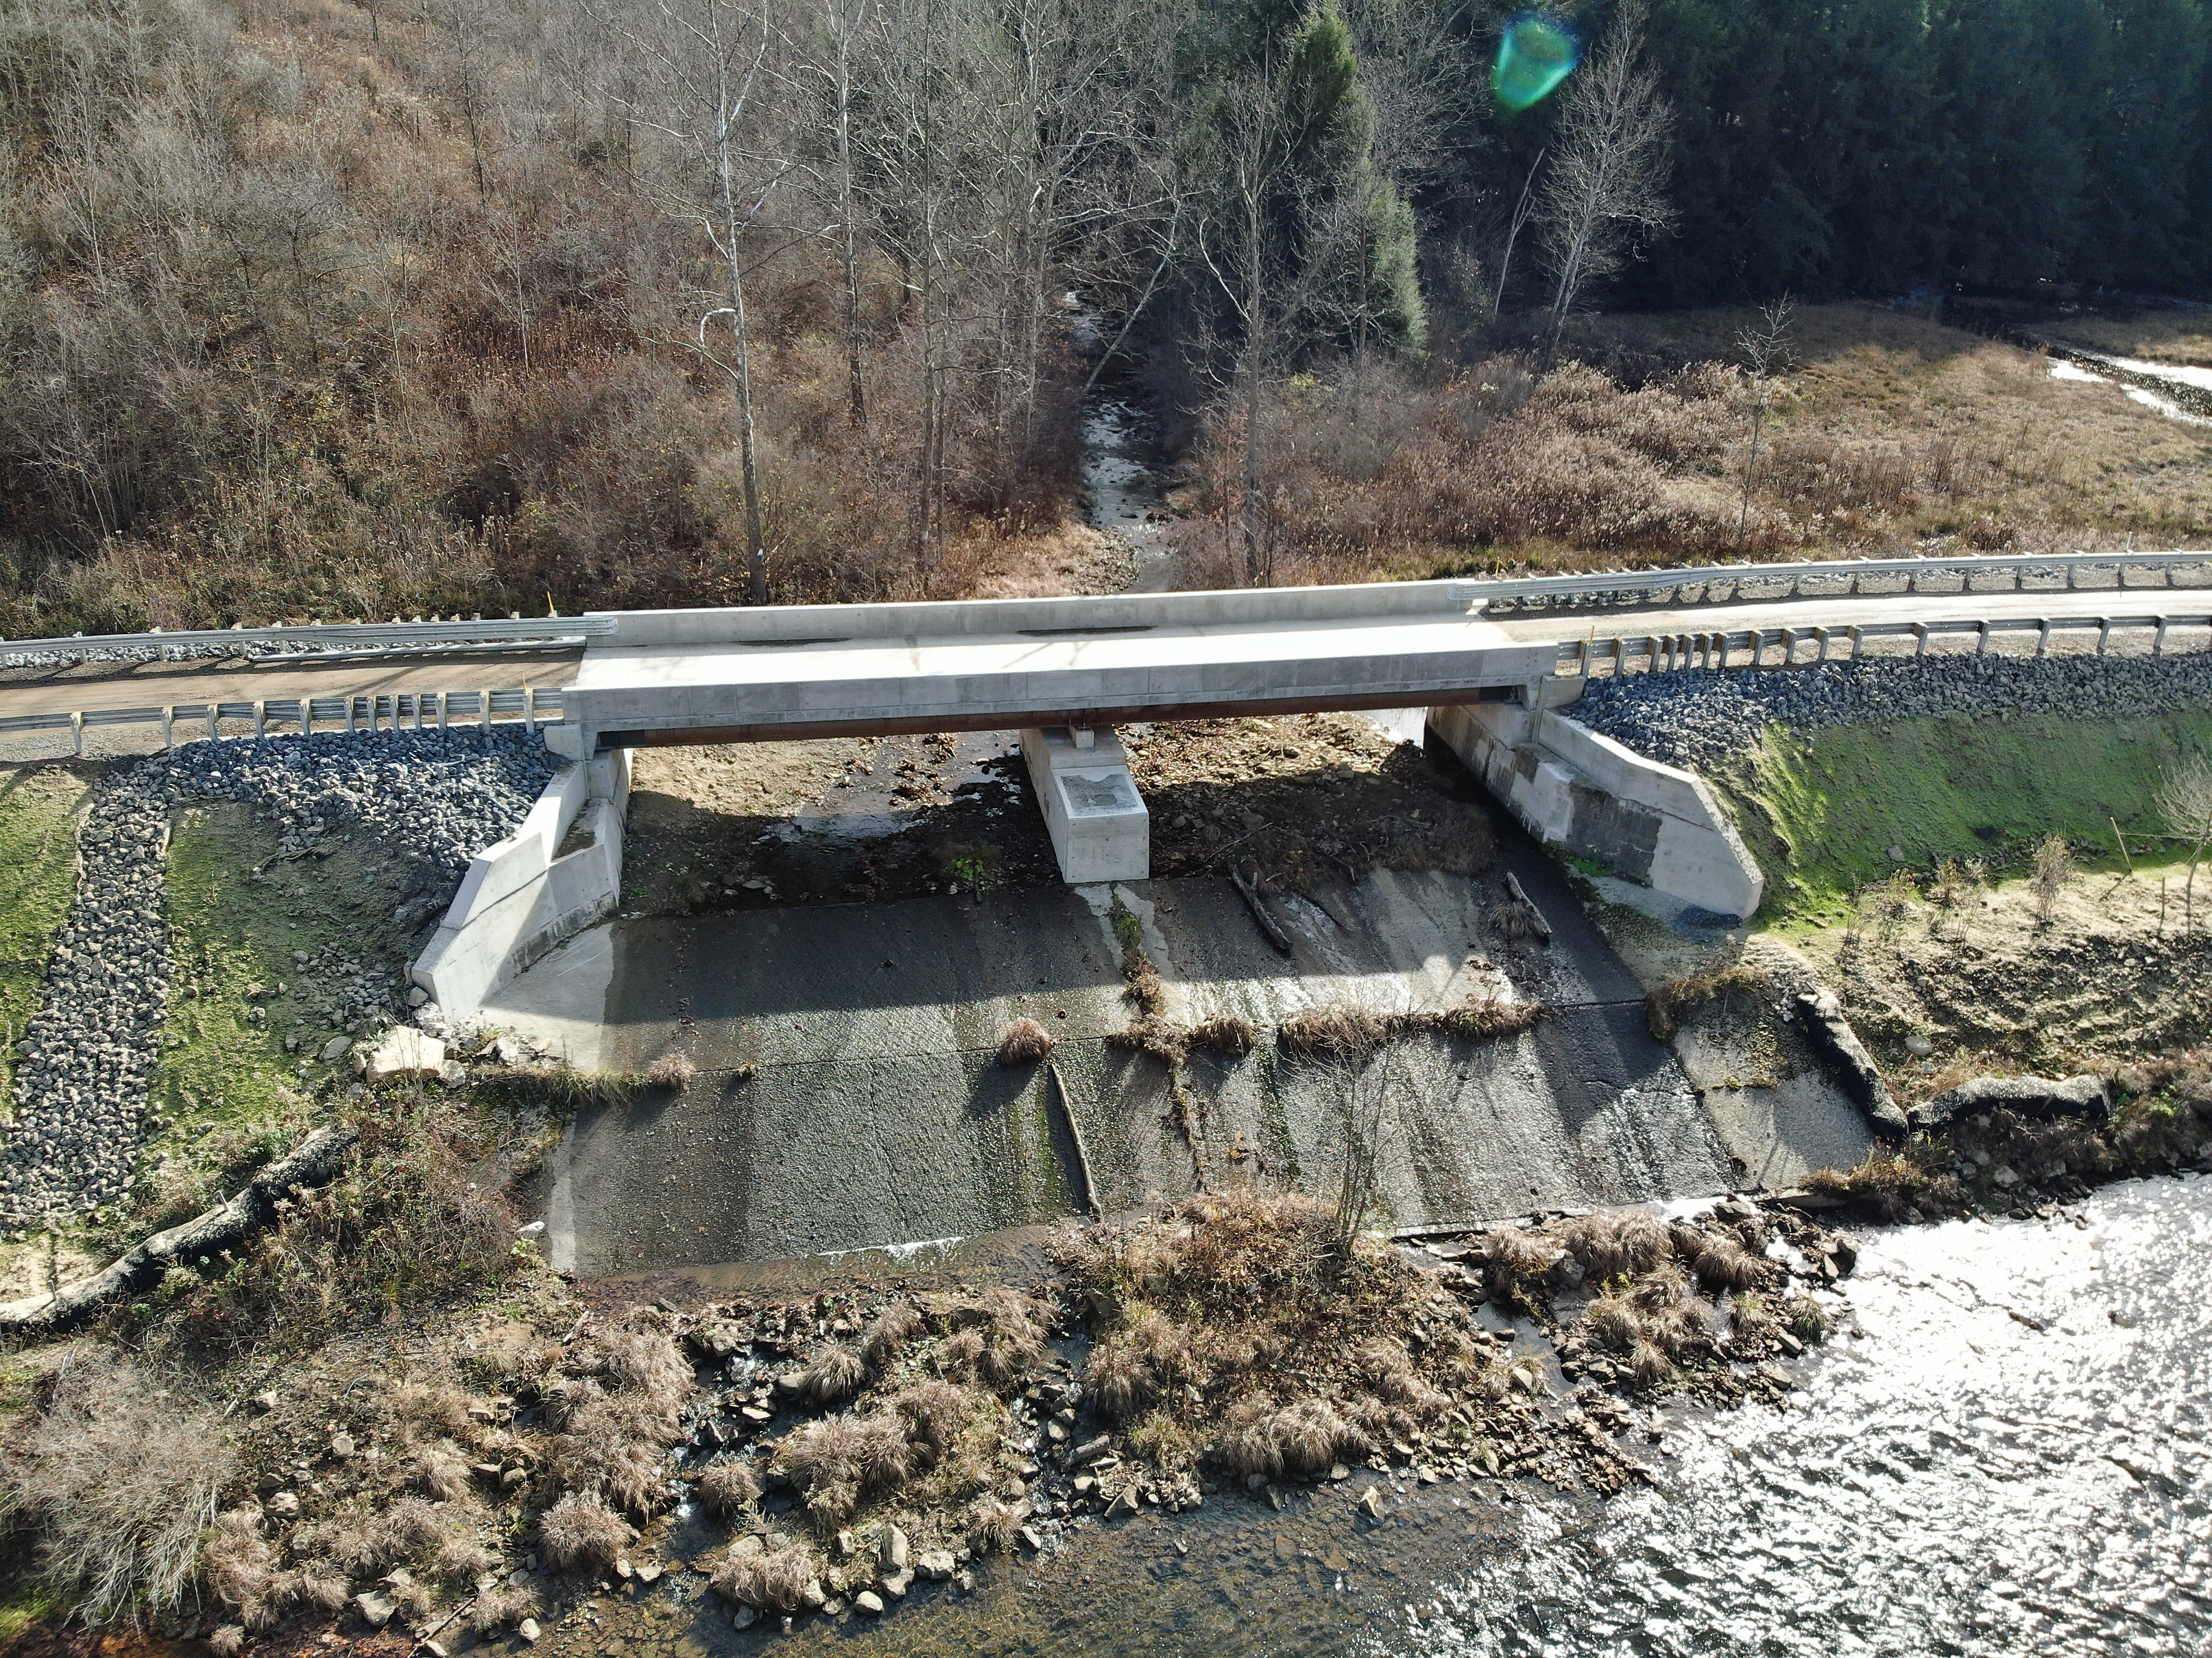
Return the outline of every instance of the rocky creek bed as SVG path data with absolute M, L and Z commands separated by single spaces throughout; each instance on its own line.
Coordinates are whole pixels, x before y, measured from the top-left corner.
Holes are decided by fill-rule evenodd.
M 380 841 L 416 870 L 409 908 L 425 917 L 447 902 L 473 853 L 511 831 L 552 774 L 554 758 L 522 735 L 495 730 L 489 734 L 401 732 L 200 742 L 112 768 L 98 785 L 78 826 L 78 887 L 52 946 L 43 1005 L 26 1027 L 15 1072 L 13 1108 L 0 1161 L 0 1225 L 20 1227 L 116 1201 L 125 1194 L 148 1116 L 149 1086 L 155 1068 L 176 969 L 163 895 L 170 813 L 186 803 L 231 800 L 274 821 L 282 832 L 278 857 L 310 859 L 353 832 Z M 301 954 L 295 966 L 343 1026 L 398 1015 L 398 987 L 344 954 Z

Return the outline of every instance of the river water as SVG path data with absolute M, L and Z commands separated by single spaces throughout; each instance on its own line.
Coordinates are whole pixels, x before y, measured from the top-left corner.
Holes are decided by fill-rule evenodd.
M 1965 1222 L 1865 1233 L 1840 1332 L 1798 1368 L 1803 1388 L 1787 1409 L 1669 1408 L 1634 1436 L 1652 1483 L 1602 1501 L 1524 1483 L 1386 1489 L 1387 1516 L 1378 1526 L 1352 1511 L 1368 1477 L 1293 1497 L 1286 1512 L 1218 1495 L 1197 1514 L 1090 1528 L 1055 1558 L 992 1564 L 972 1594 L 933 1592 L 878 1624 L 810 1620 L 788 1637 L 735 1634 L 702 1597 L 652 1631 L 608 1625 L 605 1637 L 720 1652 L 746 1651 L 1257 1658 L 1353 1654 L 1372 1658 L 1642 1658 L 1645 1655 L 2202 1655 L 2212 1649 L 2212 1180 L 2193 1177 L 2118 1184 L 2048 1221 Z

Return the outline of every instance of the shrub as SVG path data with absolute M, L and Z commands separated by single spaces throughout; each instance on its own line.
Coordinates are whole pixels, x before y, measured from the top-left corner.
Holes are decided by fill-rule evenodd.
M 1486 1234 L 1481 1242 L 1482 1260 L 1492 1280 L 1504 1286 L 1547 1272 L 1559 1258 L 1559 1251 L 1544 1239 L 1519 1227 L 1502 1227 Z
M 574 1492 L 565 1496 L 541 1517 L 538 1531 L 540 1555 L 557 1571 L 585 1570 L 598 1572 L 610 1570 L 634 1535 L 630 1527 L 595 1494 Z
M 1050 1055 L 1055 1042 L 1050 1032 L 1035 1020 L 1022 1017 L 1009 1023 L 1002 1032 L 997 1052 L 997 1061 L 1001 1066 L 1014 1068 L 1040 1062 Z
M 232 1477 L 237 1457 L 231 1428 L 216 1412 L 172 1396 L 132 1363 L 87 1341 L 69 1346 L 34 1388 L 33 1401 L 0 1441 L 0 1520 L 9 1521 L 29 1542 L 28 1558 L 42 1587 L 92 1622 L 110 1622 L 133 1610 L 163 1612 L 179 1606 L 193 1574 L 202 1532 L 214 1518 L 217 1494 Z

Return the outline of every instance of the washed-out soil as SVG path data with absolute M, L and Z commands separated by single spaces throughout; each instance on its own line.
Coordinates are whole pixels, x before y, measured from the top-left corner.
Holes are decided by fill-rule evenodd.
M 633 915 L 902 899 L 938 893 L 1052 884 L 1061 878 L 1015 732 L 993 732 L 647 750 L 635 756 L 624 851 L 623 913 Z M 1162 877 L 1244 872 L 1302 891 L 1334 870 L 1356 878 L 1375 865 L 1475 874 L 1492 861 L 1487 822 L 1461 776 L 1356 715 L 1306 715 L 1132 726 L 1119 732 L 1152 817 L 1152 874 Z

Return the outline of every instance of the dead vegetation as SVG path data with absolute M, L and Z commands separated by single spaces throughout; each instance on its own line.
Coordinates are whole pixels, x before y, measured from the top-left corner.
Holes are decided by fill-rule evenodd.
M 1647 1024 L 1655 1040 L 1671 1042 L 1686 1022 L 1717 1004 L 1726 1006 L 1741 999 L 1754 1001 L 1770 995 L 1773 987 L 1767 975 L 1740 963 L 1726 962 L 1714 964 L 1693 974 L 1661 981 L 1650 988 L 1645 999 Z
M 1287 1051 L 1304 1055 L 1346 1060 L 1370 1055 L 1388 1042 L 1422 1035 L 1445 1035 L 1473 1040 L 1492 1040 L 1519 1034 L 1533 1026 L 1543 1015 L 1540 1004 L 1477 996 L 1453 1008 L 1380 1014 L 1343 1005 L 1304 1009 L 1283 1021 L 1277 1029 L 1277 1041 Z
M 1572 571 L 1734 558 L 1836 558 L 1928 542 L 1989 552 L 2117 545 L 2128 532 L 2180 541 L 2212 531 L 2212 487 L 2203 477 L 2202 434 L 2128 402 L 2120 388 L 2052 380 L 2044 355 L 1870 305 L 1839 304 L 1796 308 L 1794 370 L 1766 382 L 1763 435 L 1753 469 L 1753 391 L 1736 367 L 1746 311 L 1582 319 L 1569 333 L 1569 361 L 1540 377 L 1531 357 L 1509 352 L 1431 381 L 1383 362 L 1359 361 L 1287 387 L 1267 416 L 1265 535 L 1278 583 L 1323 582 L 1528 569 Z M 1201 434 L 1182 532 L 1198 586 L 1231 585 L 1241 562 L 1242 426 L 1231 420 Z
M 170 1611 L 179 1606 L 194 1575 L 200 1538 L 237 1464 L 235 1437 L 217 1414 L 161 1387 L 143 1368 L 102 1345 L 73 1343 L 46 1357 L 31 1386 L 31 1400 L 0 1436 L 0 1529 L 47 1593 L 96 1624 Z
M 2040 1206 L 2085 1197 L 2094 1186 L 2116 1179 L 2174 1172 L 2212 1165 L 2212 1050 L 2198 1048 L 2118 1066 L 2113 1072 L 2115 1105 L 2109 1121 L 2077 1117 L 2037 1120 L 2003 1108 L 1952 1122 L 1937 1132 L 1918 1133 L 1894 1151 L 1876 1151 L 1856 1168 L 1819 1171 L 1807 1177 L 1793 1201 L 1888 1223 L 1916 1223 L 1978 1212 L 2032 1214 Z
M 1001 1034 L 997 1053 L 998 1064 L 1009 1069 L 1037 1064 L 1049 1056 L 1055 1043 L 1051 1033 L 1034 1019 L 1022 1018 L 1011 1022 Z

